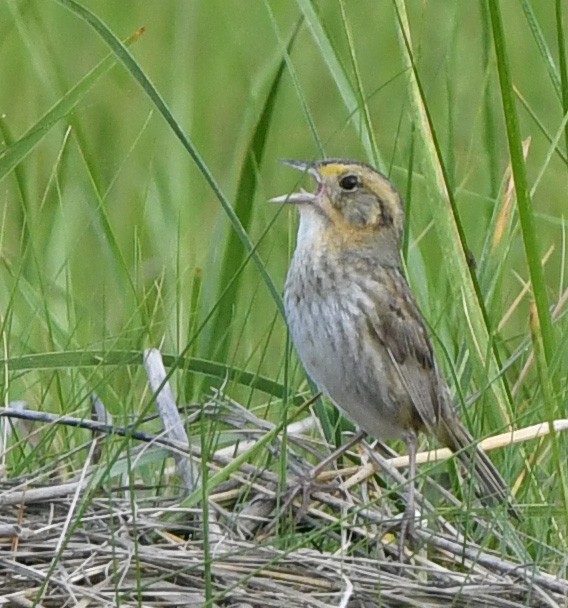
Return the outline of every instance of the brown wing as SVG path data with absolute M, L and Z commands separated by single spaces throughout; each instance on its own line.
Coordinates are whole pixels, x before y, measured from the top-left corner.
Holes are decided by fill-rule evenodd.
M 400 272 L 394 271 L 383 277 L 383 299 L 377 301 L 377 309 L 372 330 L 376 338 L 388 352 L 393 366 L 393 372 L 398 378 L 399 383 L 410 399 L 414 410 L 413 417 L 416 423 L 416 430 L 426 427 L 435 434 L 441 414 L 443 394 L 446 389 L 444 381 L 439 377 L 431 344 L 419 310 L 410 292 L 407 282 Z
M 388 351 L 395 371 L 408 395 L 417 416 L 427 430 L 436 436 L 441 443 L 456 452 L 466 469 L 473 469 L 484 489 L 486 498 L 506 503 L 511 514 L 518 518 L 518 512 L 509 500 L 508 486 L 488 457 L 479 446 L 472 447 L 475 443 L 470 434 L 460 421 L 453 407 L 449 390 L 443 378 L 439 375 L 430 341 L 420 313 L 403 276 L 397 273 L 389 275 L 387 292 L 397 293 L 397 298 L 391 297 L 379 304 L 378 319 L 373 331 L 376 337 Z

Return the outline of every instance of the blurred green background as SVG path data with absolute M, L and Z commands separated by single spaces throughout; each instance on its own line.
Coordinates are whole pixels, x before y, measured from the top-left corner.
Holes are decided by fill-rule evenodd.
M 165 353 L 178 354 L 190 343 L 188 354 L 248 369 L 286 383 L 286 331 L 278 307 L 254 263 L 249 261 L 237 275 L 238 289 L 220 300 L 229 275 L 245 261 L 245 252 L 215 194 L 156 107 L 128 70 L 119 64 L 100 78 L 64 118 L 48 126 L 40 118 L 110 51 L 94 30 L 56 1 L 7 1 L 0 4 L 0 114 L 5 149 L 36 124 L 46 136 L 2 176 L 0 192 L 0 291 L 2 342 L 6 358 L 44 352 L 136 350 L 158 345 Z M 423 149 L 415 135 L 395 6 L 388 1 L 246 2 L 231 0 L 163 0 L 159 2 L 82 2 L 122 41 L 144 27 L 145 31 L 129 48 L 146 76 L 153 82 L 231 204 L 237 200 L 239 181 L 248 193 L 237 211 L 278 292 L 282 287 L 295 236 L 295 210 L 278 209 L 265 201 L 297 186 L 298 175 L 278 163 L 279 158 L 353 157 L 379 165 L 410 201 L 408 273 L 429 323 L 443 345 L 443 367 L 453 369 L 466 395 L 483 387 L 469 377 L 462 333 L 467 324 L 461 304 L 451 297 L 451 278 L 445 270 L 422 173 Z M 504 360 L 518 354 L 507 372 L 513 384 L 528 354 L 528 297 L 525 293 L 502 327 L 496 330 L 528 278 L 523 243 L 515 217 L 496 265 L 482 260 L 493 233 L 492 215 L 500 203 L 509 156 L 489 19 L 484 2 L 436 0 L 406 3 L 415 61 L 471 256 L 483 262 L 477 269 L 490 320 Z M 554 247 L 544 270 L 550 303 L 557 302 L 564 288 L 566 186 L 567 182 L 557 39 L 560 24 L 552 2 L 500 2 L 514 85 L 530 110 L 517 101 L 522 137 L 531 139 L 527 165 L 530 186 L 543 172 L 533 197 L 540 254 Z M 127 367 L 69 379 L 67 390 L 61 389 L 65 372 L 12 375 L 5 384 L 4 401 L 23 398 L 67 411 L 81 407 L 90 389 L 102 390 L 112 411 L 120 411 L 133 371 Z M 255 129 L 264 110 L 264 122 L 256 132 L 265 147 L 248 172 L 243 171 Z M 193 375 L 183 383 L 186 398 L 200 398 L 201 379 Z M 559 331 L 556 365 L 565 360 L 566 340 Z M 302 16 L 304 20 L 288 57 L 284 49 Z M 354 115 L 344 100 L 349 93 L 359 109 Z M 365 145 L 364 133 L 371 133 L 377 147 Z M 545 132 L 561 141 L 555 151 Z M 282 80 L 275 81 L 278 67 L 284 61 Z M 303 380 L 298 370 L 293 386 Z M 272 106 L 266 99 L 273 86 Z

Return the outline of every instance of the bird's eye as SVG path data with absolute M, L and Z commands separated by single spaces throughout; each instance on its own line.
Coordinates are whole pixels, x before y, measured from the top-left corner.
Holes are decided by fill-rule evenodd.
M 359 184 L 359 179 L 356 175 L 352 174 L 348 174 L 340 179 L 339 184 L 342 189 L 348 191 L 354 190 Z

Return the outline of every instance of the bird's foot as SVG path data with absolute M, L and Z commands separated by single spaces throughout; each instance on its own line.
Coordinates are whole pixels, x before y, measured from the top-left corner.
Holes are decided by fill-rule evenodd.
M 300 504 L 297 508 L 295 518 L 296 523 L 301 521 L 309 511 L 311 499 L 319 492 L 335 492 L 342 489 L 340 481 L 322 482 L 318 481 L 318 478 L 328 466 L 344 454 L 354 445 L 365 438 L 365 433 L 359 432 L 306 473 L 295 478 L 289 486 L 277 517 L 281 517 L 285 513 L 291 508 L 298 497 L 301 496 Z
M 399 560 L 402 564 L 407 556 L 408 557 L 415 551 L 418 540 L 416 533 L 416 519 L 418 515 L 414 509 L 414 505 L 407 503 L 404 513 L 400 522 L 400 530 L 398 542 L 398 550 Z

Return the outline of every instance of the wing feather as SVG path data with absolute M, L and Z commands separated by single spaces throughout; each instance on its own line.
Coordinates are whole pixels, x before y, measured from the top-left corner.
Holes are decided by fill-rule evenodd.
M 371 331 L 386 350 L 392 363 L 392 368 L 407 396 L 402 402 L 410 400 L 413 411 L 409 419 L 419 423 L 415 430 L 424 428 L 437 437 L 441 443 L 456 453 L 467 470 L 472 468 L 484 489 L 487 498 L 507 503 L 510 513 L 518 518 L 518 512 L 509 500 L 508 486 L 488 457 L 475 442 L 458 417 L 453 406 L 449 389 L 444 379 L 439 374 L 428 334 L 417 306 L 411 295 L 405 279 L 400 273 L 391 277 L 392 284 L 387 284 L 391 291 L 397 294 L 396 304 L 391 303 L 396 299 L 390 296 L 387 301 L 379 302 Z

